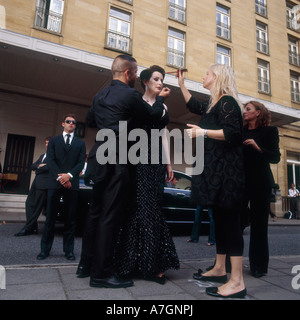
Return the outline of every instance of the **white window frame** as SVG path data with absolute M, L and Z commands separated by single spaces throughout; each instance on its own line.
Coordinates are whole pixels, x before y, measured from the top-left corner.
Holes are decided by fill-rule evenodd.
M 61 33 L 62 27 L 62 20 L 64 9 L 64 0 L 37 0 L 37 4 L 35 22 L 35 26 L 38 27 L 51 31 L 55 33 Z M 47 26 L 46 24 L 47 21 Z
M 231 66 L 231 49 L 221 45 L 217 45 L 217 63 L 220 64 L 225 64 L 229 66 Z
M 270 82 L 270 66 L 269 62 L 262 60 L 258 59 L 257 67 L 258 73 L 258 91 L 262 93 L 269 94 L 271 93 Z
M 231 38 L 231 30 L 230 9 L 221 5 L 217 4 L 216 9 L 216 32 L 217 36 L 221 37 L 225 39 L 230 40 Z
M 176 29 L 170 28 L 168 30 L 168 55 L 167 64 L 171 66 L 173 66 L 179 68 L 185 67 L 185 33 Z
M 110 7 L 109 18 L 109 26 L 107 34 L 106 45 L 108 48 L 113 49 L 119 51 L 130 53 L 131 49 L 131 42 L 130 38 L 131 28 L 131 13 L 114 7 Z
M 289 62 L 294 65 L 299 66 L 300 66 L 299 51 L 299 41 L 298 39 L 294 39 L 290 37 L 288 38 L 289 56 Z
M 257 51 L 258 51 L 265 54 L 269 54 L 268 32 L 268 27 L 267 25 L 257 21 L 256 24 L 256 35 L 257 47 Z
M 266 17 L 267 15 L 267 1 L 265 0 L 255 0 L 255 12 L 261 15 Z
M 186 0 L 169 0 L 169 18 L 176 20 L 183 23 L 186 23 Z
M 291 74 L 290 81 L 291 79 L 291 101 L 298 103 L 300 103 L 300 75 Z

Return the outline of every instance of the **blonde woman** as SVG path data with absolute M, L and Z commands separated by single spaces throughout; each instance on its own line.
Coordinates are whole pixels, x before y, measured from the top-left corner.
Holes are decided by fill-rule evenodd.
M 219 287 L 211 287 L 206 289 L 207 294 L 217 297 L 230 298 L 242 298 L 247 294 L 243 278 L 242 265 L 242 260 L 244 244 L 239 219 L 240 210 L 243 198 L 244 180 L 242 134 L 243 126 L 242 114 L 237 92 L 233 70 L 229 66 L 216 64 L 209 68 L 203 80 L 203 86 L 211 92 L 210 101 L 204 103 L 200 102 L 193 97 L 184 85 L 184 76 L 182 72 L 178 72 L 178 82 L 188 108 L 192 112 L 202 116 L 198 126 L 189 124 L 188 134 L 192 138 L 199 136 L 204 136 L 204 169 L 201 175 L 193 175 L 192 195 L 197 204 L 208 207 L 212 207 L 215 226 L 216 250 L 216 260 L 214 268 L 203 274 L 201 270 L 194 274 L 194 279 L 204 281 L 220 282 L 224 284 Z M 225 265 L 226 255 L 230 255 L 231 269 L 231 276 L 228 282 Z

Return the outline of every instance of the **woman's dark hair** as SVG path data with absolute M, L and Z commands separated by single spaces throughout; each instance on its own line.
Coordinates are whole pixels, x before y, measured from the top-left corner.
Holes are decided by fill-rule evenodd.
M 158 72 L 162 74 L 164 80 L 165 74 L 165 70 L 161 67 L 157 65 L 153 65 L 146 69 L 141 72 L 140 76 L 141 84 L 144 90 L 145 90 L 145 87 L 144 80 L 149 81 L 149 80 L 154 72 Z
M 249 101 L 243 105 L 245 108 L 247 104 L 252 104 L 255 108 L 255 109 L 260 111 L 260 113 L 258 117 L 257 118 L 257 126 L 259 127 L 263 127 L 270 126 L 271 120 L 271 112 L 261 103 L 257 101 Z

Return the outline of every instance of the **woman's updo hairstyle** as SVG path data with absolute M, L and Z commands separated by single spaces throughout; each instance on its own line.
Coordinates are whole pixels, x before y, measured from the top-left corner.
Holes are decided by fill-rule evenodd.
M 144 81 L 149 81 L 153 73 L 154 72 L 158 72 L 162 74 L 164 80 L 165 74 L 165 70 L 159 66 L 158 65 L 154 65 L 144 70 L 140 73 L 140 79 L 143 90 L 145 90 L 145 86 Z

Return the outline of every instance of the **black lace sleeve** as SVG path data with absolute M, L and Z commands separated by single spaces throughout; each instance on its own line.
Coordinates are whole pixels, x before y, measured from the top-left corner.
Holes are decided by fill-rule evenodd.
M 242 139 L 242 119 L 241 110 L 234 98 L 227 96 L 219 100 L 220 105 L 219 120 L 224 132 L 225 140 L 230 143 L 237 144 L 241 143 Z
M 208 107 L 208 102 L 199 102 L 196 98 L 192 97 L 191 97 L 189 101 L 188 101 L 186 105 L 190 112 L 201 115 L 206 112 L 206 111 Z

